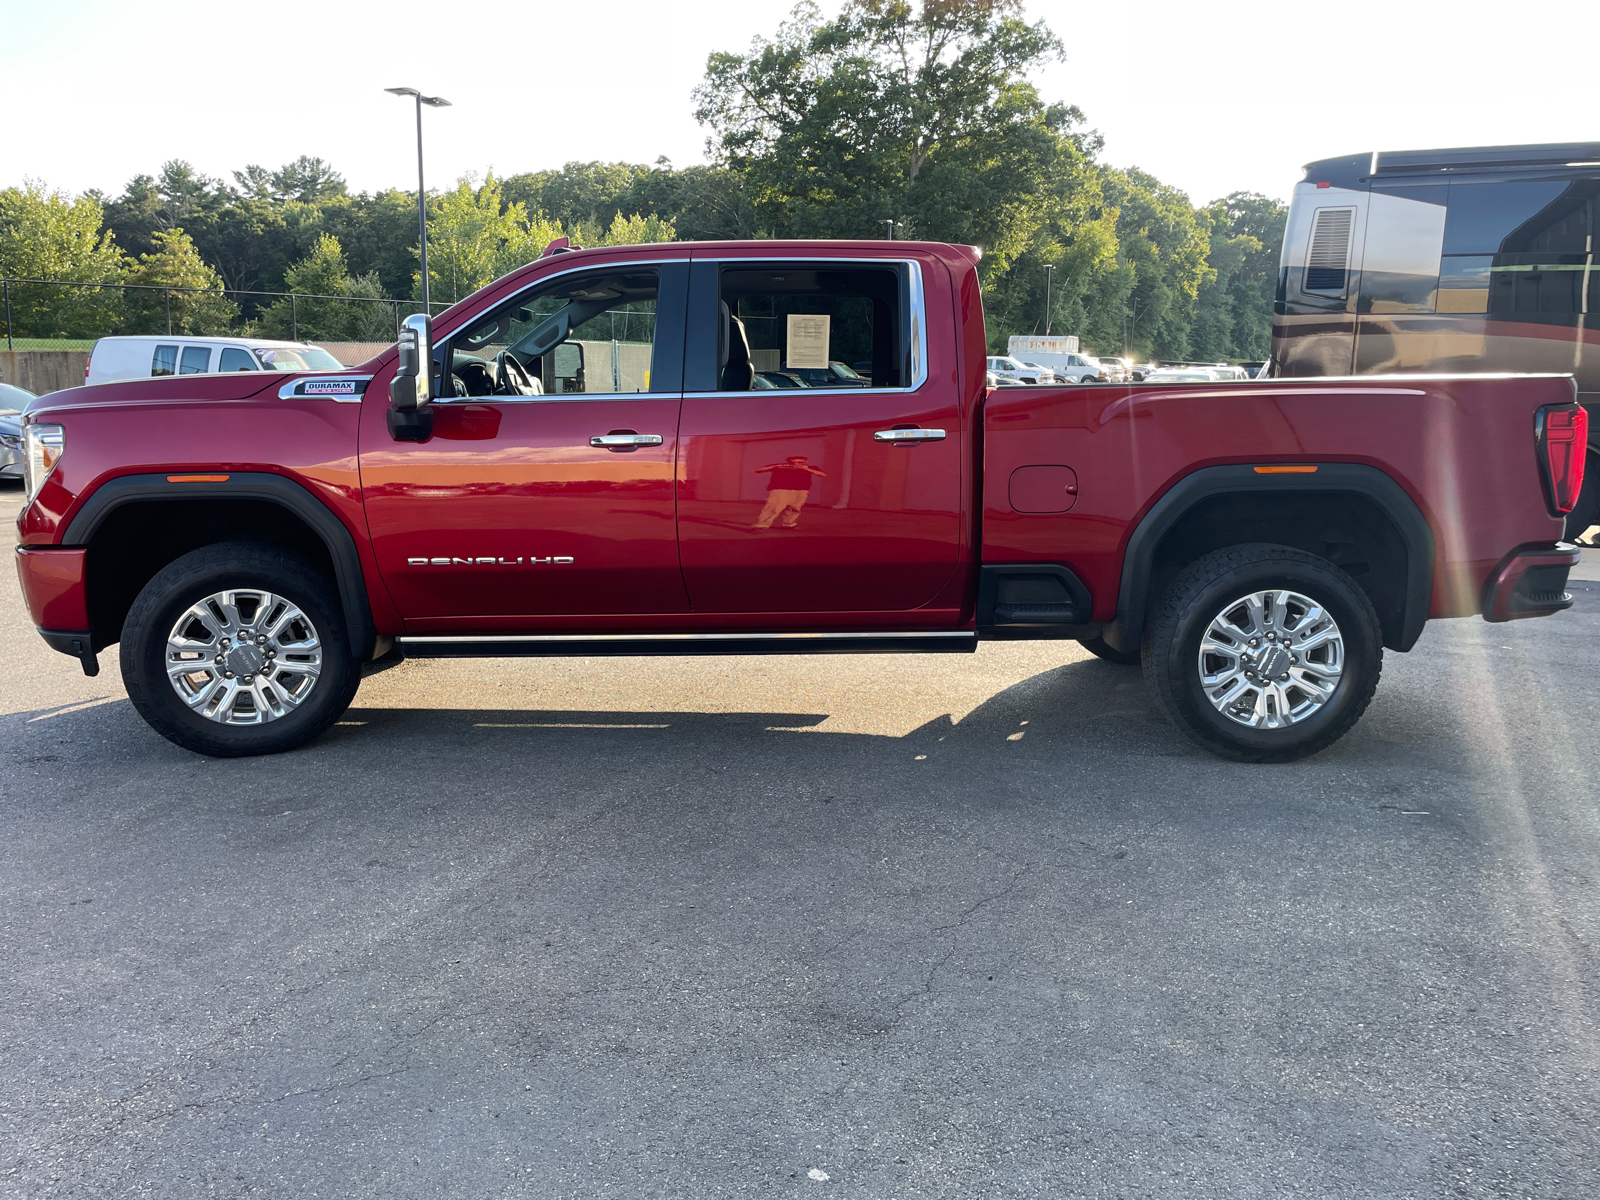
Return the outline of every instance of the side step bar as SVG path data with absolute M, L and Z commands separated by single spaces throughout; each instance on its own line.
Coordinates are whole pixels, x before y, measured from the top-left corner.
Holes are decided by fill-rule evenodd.
M 767 633 L 716 633 L 581 635 L 404 636 L 397 639 L 401 651 L 407 658 L 607 656 L 662 656 L 795 654 L 928 653 L 971 653 L 977 648 L 976 632 Z

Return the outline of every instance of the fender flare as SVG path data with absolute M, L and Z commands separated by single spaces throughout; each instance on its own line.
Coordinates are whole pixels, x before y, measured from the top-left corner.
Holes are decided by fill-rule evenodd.
M 325 545 L 334 567 L 336 585 L 353 650 L 361 660 L 370 656 L 375 643 L 375 629 L 358 549 L 349 528 L 319 499 L 299 482 L 267 472 L 232 472 L 225 481 L 171 483 L 165 473 L 125 475 L 108 481 L 89 495 L 65 529 L 61 542 L 63 546 L 87 546 L 100 526 L 118 508 L 135 502 L 205 499 L 238 499 L 267 501 L 285 509 L 305 522 Z
M 1141 643 L 1150 602 L 1149 585 L 1155 549 L 1165 534 L 1197 503 L 1219 495 L 1306 492 L 1355 494 L 1372 502 L 1393 525 L 1406 550 L 1406 575 L 1400 629 L 1389 647 L 1404 652 L 1417 643 L 1431 608 L 1436 543 L 1430 525 L 1410 495 L 1388 473 L 1364 464 L 1322 463 L 1314 474 L 1259 474 L 1250 464 L 1201 468 L 1180 479 L 1156 501 L 1131 533 L 1125 549 L 1115 619 L 1105 630 L 1105 640 L 1118 650 L 1136 649 Z

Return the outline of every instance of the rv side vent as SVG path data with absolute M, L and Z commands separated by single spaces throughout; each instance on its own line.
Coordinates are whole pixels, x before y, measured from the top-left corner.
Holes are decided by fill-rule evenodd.
M 1317 210 L 1312 234 L 1303 290 L 1314 292 L 1342 294 L 1346 290 L 1351 239 L 1355 212 L 1353 208 L 1326 208 Z

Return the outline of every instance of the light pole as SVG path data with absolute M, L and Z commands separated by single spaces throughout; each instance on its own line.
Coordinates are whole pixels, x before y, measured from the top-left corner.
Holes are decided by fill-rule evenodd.
M 885 219 L 881 222 L 886 225 L 887 235 L 887 240 L 895 240 L 894 230 L 897 223 L 892 219 Z
M 415 97 L 416 107 L 418 172 L 419 236 L 422 296 L 425 313 L 431 317 L 431 309 L 429 301 L 429 275 L 427 259 L 426 209 L 423 162 L 421 106 L 426 105 L 433 107 L 444 107 L 451 106 L 449 101 L 441 97 L 423 96 L 416 88 L 386 88 L 387 93 Z
M 1044 335 L 1049 337 L 1051 325 L 1051 285 L 1053 269 L 1053 264 L 1046 263 L 1044 267 L 1046 278 L 1045 326 Z

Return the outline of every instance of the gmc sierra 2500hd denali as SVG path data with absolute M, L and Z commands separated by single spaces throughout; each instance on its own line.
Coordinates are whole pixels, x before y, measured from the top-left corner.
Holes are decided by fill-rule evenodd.
M 27 489 L 16 562 L 41 636 L 95 673 L 98 651 L 118 641 L 129 697 L 155 730 L 195 752 L 235 756 L 291 749 L 326 730 L 352 700 L 364 671 L 402 657 L 972 650 L 984 638 L 1075 638 L 1106 660 L 1141 663 L 1166 712 L 1201 746 L 1232 759 L 1289 760 L 1330 745 L 1360 717 L 1377 685 L 1384 649 L 1410 651 L 1428 619 L 1480 615 L 1494 622 L 1558 612 L 1576 549 L 1558 541 L 1581 484 L 1586 423 L 1569 376 L 1375 377 L 1168 385 L 1080 385 L 989 391 L 976 250 L 935 243 L 766 242 L 571 249 L 561 245 L 434 318 L 410 317 L 397 346 L 350 373 L 208 375 L 118 382 L 58 392 L 26 415 Z M 846 386 L 805 386 L 836 362 L 869 377 Z

